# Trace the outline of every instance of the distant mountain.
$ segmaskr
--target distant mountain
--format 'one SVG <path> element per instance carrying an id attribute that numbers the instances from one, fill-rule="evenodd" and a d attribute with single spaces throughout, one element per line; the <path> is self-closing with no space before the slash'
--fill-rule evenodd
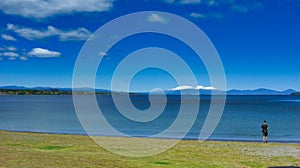
<path id="1" fill-rule="evenodd" d="M 196 94 L 205 95 L 210 95 L 212 94 L 212 90 L 196 89 L 185 89 L 181 90 L 167 90 L 163 91 L 166 93 L 164 94 L 171 95 L 178 95 L 182 94 L 187 95 L 198 95 Z M 214 93 L 217 94 L 224 94 L 224 91 L 214 90 Z"/>
<path id="2" fill-rule="evenodd" d="M 262 88 L 258 88 L 260 89 L 250 90 L 237 90 L 235 89 L 227 91 L 227 95 L 289 95 L 297 91 L 294 91 L 296 90 L 290 89 L 283 91 L 279 91 L 268 89 Z"/>
<path id="3" fill-rule="evenodd" d="M 47 87 L 31 87 L 17 86 L 14 85 L 10 86 L 0 86 L 0 89 L 16 90 L 51 90 L 55 88 Z"/>
<path id="4" fill-rule="evenodd" d="M 44 87 L 39 87 L 41 86 L 35 87 L 31 87 L 17 86 L 11 85 L 13 86 L 0 86 L 0 89 L 11 90 L 36 90 L 40 91 L 44 90 L 49 91 L 53 90 L 66 91 L 72 91 L 72 90 L 85 92 L 89 92 L 95 90 L 91 88 L 74 88 L 76 89 L 68 88 L 60 88 Z M 111 92 L 110 90 L 104 89 L 95 89 L 96 92 Z"/>
<path id="5" fill-rule="evenodd" d="M 297 91 L 290 89 L 282 91 L 270 90 L 272 89 L 258 88 L 260 89 L 250 90 L 235 90 L 237 89 L 230 90 L 225 93 L 228 95 L 291 95 L 292 93 L 296 93 Z M 180 90 L 166 90 L 165 93 L 169 95 L 178 95 L 182 94 L 189 95 L 198 95 L 196 94 L 205 95 L 211 95 L 212 91 L 212 90 L 193 89 L 184 89 Z M 216 90 L 214 90 L 214 94 L 218 95 L 219 94 L 224 94 L 224 91 Z"/>
<path id="6" fill-rule="evenodd" d="M 17 90 L 22 90 L 29 89 L 23 86 L 16 86 L 12 85 L 14 86 L 1 86 L 0 89 L 4 89 Z"/>
<path id="7" fill-rule="evenodd" d="M 300 92 L 292 89 L 290 89 L 282 91 L 270 90 L 272 89 L 258 88 L 260 89 L 250 90 L 241 90 L 233 89 L 226 92 L 227 95 L 289 95 L 297 93 L 299 93 Z M 164 93 L 168 95 L 178 95 L 182 94 L 187 95 L 198 95 L 196 94 L 205 95 L 211 95 L 212 91 L 212 89 L 203 89 L 187 88 L 189 89 L 173 90 L 165 90 Z M 34 87 L 14 86 L 0 86 L 0 89 L 13 90 L 37 90 L 41 91 L 43 90 L 50 91 L 54 90 L 63 91 L 72 91 L 72 89 L 73 88 L 62 88 L 42 87 Z M 109 93 L 124 93 L 126 92 L 121 92 L 113 91 L 105 89 L 95 89 L 95 93 L 96 92 Z M 80 92 L 90 92 L 94 90 L 94 89 L 90 88 L 75 88 L 74 90 Z M 213 89 L 214 93 L 217 94 L 224 94 L 224 91 Z M 132 93 L 139 94 L 149 94 L 146 92 L 134 92 Z M 157 94 L 161 94 L 161 92 L 157 92 Z"/>
<path id="8" fill-rule="evenodd" d="M 282 91 L 281 93 L 289 95 L 298 91 L 291 89 L 287 89 L 289 90 Z"/>

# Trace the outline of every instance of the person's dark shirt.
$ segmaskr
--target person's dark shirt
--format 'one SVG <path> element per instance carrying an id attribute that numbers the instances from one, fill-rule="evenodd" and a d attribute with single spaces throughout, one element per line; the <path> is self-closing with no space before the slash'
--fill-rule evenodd
<path id="1" fill-rule="evenodd" d="M 268 130 L 268 124 L 264 123 L 261 127 L 263 132 L 267 132 Z"/>

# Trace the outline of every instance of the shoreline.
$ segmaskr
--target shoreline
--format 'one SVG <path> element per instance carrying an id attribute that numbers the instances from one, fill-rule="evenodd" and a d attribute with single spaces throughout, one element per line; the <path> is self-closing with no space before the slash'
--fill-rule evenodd
<path id="1" fill-rule="evenodd" d="M 155 139 L 162 140 L 160 139 L 166 140 L 170 140 L 197 141 L 207 141 L 226 142 L 243 142 L 256 143 L 263 142 L 260 140 L 256 140 L 238 139 L 219 139 L 215 138 L 203 140 L 191 138 L 185 138 L 181 139 L 168 137 L 156 137 L 138 136 L 123 136 L 105 135 L 94 135 L 92 136 L 99 137 L 124 138 L 136 138 L 151 139 Z M 0 131 L 18 133 L 27 133 L 40 134 L 59 135 L 65 135 L 84 136 L 88 137 L 91 135 L 77 133 L 79 134 L 73 133 L 63 133 L 49 132 L 31 131 L 22 131 L 8 130 L 4 130 L 0 129 Z M 300 141 L 275 141 L 269 140 L 269 143 L 273 143 L 292 144 L 300 144 Z"/>

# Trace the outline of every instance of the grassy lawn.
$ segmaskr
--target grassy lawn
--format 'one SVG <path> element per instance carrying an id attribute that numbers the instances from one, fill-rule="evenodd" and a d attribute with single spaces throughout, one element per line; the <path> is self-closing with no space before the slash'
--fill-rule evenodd
<path id="1" fill-rule="evenodd" d="M 207 168 L 212 167 L 262 167 L 285 166 L 300 166 L 300 144 L 271 143 L 267 144 L 251 142 L 232 142 L 210 141 L 201 142 L 192 140 L 187 140 L 181 141 L 176 145 L 170 149 L 157 155 L 145 157 L 131 157 L 121 156 L 110 152 L 96 144 L 92 139 L 87 136 L 71 135 L 46 134 L 34 133 L 25 133 L 0 131 L 0 167 L 158 167 L 162 168 L 167 167 L 203 167 Z M 145 142 L 156 140 L 158 145 L 165 140 L 139 138 L 123 138 L 121 139 L 133 144 L 139 141 Z M 104 141 L 113 144 L 117 137 L 98 137 Z"/>

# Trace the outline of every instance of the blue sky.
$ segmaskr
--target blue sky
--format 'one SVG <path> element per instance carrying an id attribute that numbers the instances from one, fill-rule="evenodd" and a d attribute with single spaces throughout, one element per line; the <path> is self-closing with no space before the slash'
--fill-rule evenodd
<path id="1" fill-rule="evenodd" d="M 82 1 L 37 0 L 0 0 L 0 86 L 8 85 L 66 87 L 72 87 L 72 75 L 75 62 L 80 49 L 93 32 L 106 23 L 125 14 L 142 11 L 160 11 L 173 13 L 189 20 L 203 30 L 217 49 L 224 66 L 228 89 L 255 89 L 261 87 L 280 90 L 291 89 L 300 90 L 300 2 L 291 0 L 281 1 L 268 0 L 264 1 L 246 0 L 230 0 L 226 1 L 218 0 L 97 0 Z M 102 53 L 106 56 L 100 64 L 101 70 L 96 77 L 96 88 L 109 88 L 111 74 L 122 59 L 135 50 L 147 47 L 161 47 L 172 51 L 181 56 L 189 65 L 197 77 L 198 85 L 211 86 L 206 69 L 201 62 L 188 47 L 170 37 L 151 33 L 147 33 L 126 38 L 121 41 L 107 53 Z M 132 90 L 148 90 L 159 87 L 165 89 L 177 87 L 176 81 L 167 72 L 156 69 L 145 69 L 136 75 L 131 82 L 130 86 Z M 157 17 L 157 21 L 163 22 L 165 18 Z"/>

